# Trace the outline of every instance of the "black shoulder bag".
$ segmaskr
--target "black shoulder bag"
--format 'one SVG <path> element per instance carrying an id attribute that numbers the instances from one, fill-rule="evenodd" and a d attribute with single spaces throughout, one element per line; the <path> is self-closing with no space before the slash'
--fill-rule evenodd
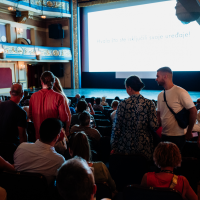
<path id="1" fill-rule="evenodd" d="M 178 123 L 179 127 L 183 128 L 184 129 L 188 126 L 189 122 L 189 111 L 187 109 L 183 108 L 180 112 L 176 113 L 169 107 L 167 103 L 165 93 L 165 89 L 164 91 L 164 101 L 165 101 L 167 106 L 171 112 L 174 116 L 176 120 Z"/>

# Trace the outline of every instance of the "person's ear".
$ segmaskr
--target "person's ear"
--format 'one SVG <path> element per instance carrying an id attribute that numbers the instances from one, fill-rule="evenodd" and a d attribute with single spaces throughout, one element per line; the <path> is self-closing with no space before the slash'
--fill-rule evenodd
<path id="1" fill-rule="evenodd" d="M 68 147 L 70 156 L 73 157 L 73 151 L 69 148 L 71 147 Z"/>

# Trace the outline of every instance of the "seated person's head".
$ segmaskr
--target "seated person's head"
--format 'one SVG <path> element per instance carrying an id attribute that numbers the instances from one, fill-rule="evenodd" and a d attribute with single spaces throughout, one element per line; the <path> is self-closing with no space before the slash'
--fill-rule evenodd
<path id="1" fill-rule="evenodd" d="M 87 135 L 82 131 L 75 133 L 71 135 L 70 134 L 69 141 L 69 151 L 71 156 L 73 157 L 77 156 L 82 158 L 89 162 L 91 157 L 90 145 L 88 139 Z"/>
<path id="2" fill-rule="evenodd" d="M 86 161 L 80 158 L 75 157 L 69 160 L 64 163 L 61 167 L 58 172 L 57 179 L 57 186 L 59 194 L 61 195 L 64 200 L 93 200 L 94 196 L 96 192 L 96 187 L 93 174 Z"/>
<path id="3" fill-rule="evenodd" d="M 11 87 L 10 93 L 12 100 L 14 98 L 15 99 L 19 99 L 19 102 L 23 97 L 24 91 L 23 90 L 23 86 L 21 84 L 15 83 L 17 84 L 13 84 Z"/>
<path id="4" fill-rule="evenodd" d="M 75 98 L 80 99 L 80 94 L 76 94 L 75 97 Z"/>
<path id="5" fill-rule="evenodd" d="M 86 110 L 88 105 L 86 101 L 84 100 L 80 100 L 77 105 L 77 112 L 81 113 L 85 110 Z"/>
<path id="6" fill-rule="evenodd" d="M 116 110 L 118 106 L 119 102 L 118 100 L 113 100 L 111 106 L 114 110 Z"/>
<path id="7" fill-rule="evenodd" d="M 40 132 L 40 140 L 44 143 L 49 144 L 53 142 L 53 143 L 57 141 L 59 139 L 59 135 L 61 131 L 62 127 L 62 123 L 59 119 L 53 118 L 47 118 L 47 119 L 43 121 L 40 127 L 39 134 Z"/>
<path id="8" fill-rule="evenodd" d="M 85 95 L 82 95 L 80 98 L 80 99 L 85 100 Z"/>
<path id="9" fill-rule="evenodd" d="M 157 147 L 156 147 L 154 151 L 153 158 L 155 162 L 155 163 L 159 168 L 172 167 L 174 168 L 180 166 L 181 162 L 181 156 L 179 148 L 176 145 L 176 144 L 169 142 L 160 142 Z"/>
<path id="10" fill-rule="evenodd" d="M 102 98 L 102 101 L 106 101 L 106 97 L 104 95 Z"/>
<path id="11" fill-rule="evenodd" d="M 200 104 L 200 98 L 197 99 L 197 104 Z"/>
<path id="12" fill-rule="evenodd" d="M 117 95 L 114 100 L 116 100 L 120 101 L 120 99 Z"/>
<path id="13" fill-rule="evenodd" d="M 83 111 L 79 116 L 80 125 L 83 126 L 89 126 L 90 124 L 90 115 L 87 111 Z"/>
<path id="14" fill-rule="evenodd" d="M 131 90 L 138 91 L 139 91 L 143 89 L 145 85 L 144 84 L 141 79 L 137 76 L 134 75 L 129 77 L 125 80 L 125 84 L 126 88 L 130 88 L 129 87 L 133 89 Z"/>
<path id="15" fill-rule="evenodd" d="M 98 106 L 101 102 L 101 97 L 100 99 L 99 97 L 95 99 L 96 106 L 97 104 Z"/>
<path id="16" fill-rule="evenodd" d="M 44 71 L 46 72 L 43 72 L 40 79 L 41 79 L 41 81 L 42 85 L 46 85 L 48 89 L 52 89 L 55 82 L 55 77 L 53 73 L 49 71 Z"/>

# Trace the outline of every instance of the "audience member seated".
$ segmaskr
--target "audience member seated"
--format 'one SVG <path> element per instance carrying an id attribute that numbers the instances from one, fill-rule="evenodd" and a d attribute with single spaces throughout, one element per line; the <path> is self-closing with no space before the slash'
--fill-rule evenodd
<path id="1" fill-rule="evenodd" d="M 78 156 L 86 160 L 87 161 L 89 166 L 94 169 L 95 184 L 96 183 L 104 183 L 104 182 L 110 187 L 113 192 L 116 190 L 116 186 L 114 181 L 111 177 L 109 172 L 106 166 L 103 162 L 90 162 L 91 155 L 90 146 L 89 144 L 87 135 L 83 132 L 79 132 L 75 134 L 69 140 L 69 151 L 71 156 L 73 157 Z"/>
<path id="2" fill-rule="evenodd" d="M 10 100 L 1 103 L 0 106 L 0 142 L 3 143 L 7 144 L 11 144 L 11 145 L 7 145 L 8 148 L 13 144 L 17 147 L 20 143 L 28 141 L 27 140 L 26 128 L 27 124 L 27 116 L 25 111 L 21 108 L 18 105 L 23 96 L 23 90 L 22 85 L 18 84 L 14 84 L 11 88 L 10 94 L 11 96 Z M 14 154 L 14 148 L 12 153 L 10 149 L 6 149 L 6 146 L 3 153 L 8 152 L 10 153 L 8 154 L 12 154 L 12 155 L 5 155 L 4 158 L 10 162 L 13 162 L 7 158 L 11 156 Z"/>
<path id="3" fill-rule="evenodd" d="M 54 146 L 57 141 L 59 138 L 62 126 L 62 122 L 60 120 L 53 118 L 48 118 L 42 122 L 39 133 L 40 133 L 40 139 L 38 140 L 34 143 L 23 143 L 19 146 L 14 154 L 14 165 L 16 170 L 19 171 L 30 172 L 35 173 L 39 173 L 43 174 L 46 178 L 49 184 L 53 183 L 54 180 L 57 174 L 57 171 L 64 162 L 65 160 L 63 156 L 59 154 L 55 151 Z"/>
<path id="4" fill-rule="evenodd" d="M 197 117 L 196 122 L 193 127 L 192 131 L 195 132 L 199 132 L 200 134 L 200 110 L 198 110 L 197 113 Z M 200 140 L 200 137 L 199 138 Z M 200 143 L 199 142 L 199 144 L 200 144 Z"/>
<path id="5" fill-rule="evenodd" d="M 200 108 L 200 98 L 198 98 L 196 104 L 196 109 L 199 110 Z"/>
<path id="6" fill-rule="evenodd" d="M 68 99 L 68 104 L 71 114 L 72 115 L 76 113 L 76 112 L 75 108 L 71 107 L 71 99 Z"/>
<path id="7" fill-rule="evenodd" d="M 102 101 L 101 101 L 100 105 L 105 106 L 109 106 L 107 102 L 106 101 L 106 97 L 104 97 L 106 96 L 102 97 Z"/>
<path id="8" fill-rule="evenodd" d="M 116 111 L 118 107 L 119 101 L 117 100 L 113 100 L 111 106 L 114 111 L 111 113 L 111 119 L 113 123 L 116 113 Z"/>
<path id="9" fill-rule="evenodd" d="M 84 131 L 87 136 L 88 136 L 90 144 L 92 150 L 96 150 L 97 152 L 98 148 L 98 144 L 101 137 L 101 135 L 97 129 L 91 127 L 90 120 L 91 120 L 91 116 L 87 111 L 83 111 L 79 116 L 80 125 L 75 125 L 71 128 L 70 132 L 71 134 L 75 132 L 77 132 Z"/>
<path id="10" fill-rule="evenodd" d="M 101 101 L 101 98 L 96 98 L 94 102 L 93 109 L 97 111 L 103 111 L 104 109 L 102 105 L 100 105 Z"/>
<path id="11" fill-rule="evenodd" d="M 184 200 L 197 200 L 198 198 L 197 196 L 191 187 L 187 179 L 183 176 L 178 176 L 174 174 L 173 173 L 173 169 L 181 165 L 181 155 L 179 149 L 174 143 L 168 142 L 162 142 L 160 143 L 159 143 L 154 152 L 153 156 L 155 163 L 161 170 L 159 173 L 151 172 L 146 173 L 143 177 L 141 184 L 141 185 L 151 187 L 155 187 L 170 188 L 175 189 L 181 193 Z"/>
<path id="12" fill-rule="evenodd" d="M 83 95 L 79 98 L 82 100 L 85 100 L 85 95 Z"/>
<path id="13" fill-rule="evenodd" d="M 91 104 L 86 104 L 88 103 L 84 100 L 80 100 L 77 105 L 77 113 L 72 115 L 71 124 L 72 127 L 73 125 L 77 124 L 79 125 L 80 123 L 79 118 L 78 120 L 80 114 L 84 111 L 86 111 L 88 108 L 89 105 L 91 108 Z M 91 116 L 91 119 L 94 120 L 94 118 L 95 117 Z"/>
<path id="14" fill-rule="evenodd" d="M 121 101 L 119 97 L 117 95 L 114 100 L 118 100 L 120 102 Z"/>
<path id="15" fill-rule="evenodd" d="M 97 189 L 94 180 L 94 176 L 91 169 L 90 169 L 85 160 L 76 157 L 65 162 L 59 170 L 58 172 L 57 181 L 57 185 L 58 191 L 61 196 L 64 200 L 94 200 L 94 196 L 96 192 Z"/>

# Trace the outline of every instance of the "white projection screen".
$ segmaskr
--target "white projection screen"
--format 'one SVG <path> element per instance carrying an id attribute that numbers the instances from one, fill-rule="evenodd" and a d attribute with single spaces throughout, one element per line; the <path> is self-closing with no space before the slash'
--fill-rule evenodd
<path id="1" fill-rule="evenodd" d="M 199 53 L 198 49 L 200 46 L 200 25 L 195 21 L 188 24 L 184 24 L 177 19 L 175 12 L 176 0 L 171 0 L 167 1 L 135 1 L 123 2 L 112 4 L 108 4 L 105 6 L 93 6 L 84 8 L 84 49 L 82 67 L 84 72 L 116 72 L 116 78 L 125 78 L 130 72 L 134 72 L 142 78 L 155 78 L 155 74 L 157 69 L 164 66 L 168 66 L 174 71 L 199 71 Z"/>

